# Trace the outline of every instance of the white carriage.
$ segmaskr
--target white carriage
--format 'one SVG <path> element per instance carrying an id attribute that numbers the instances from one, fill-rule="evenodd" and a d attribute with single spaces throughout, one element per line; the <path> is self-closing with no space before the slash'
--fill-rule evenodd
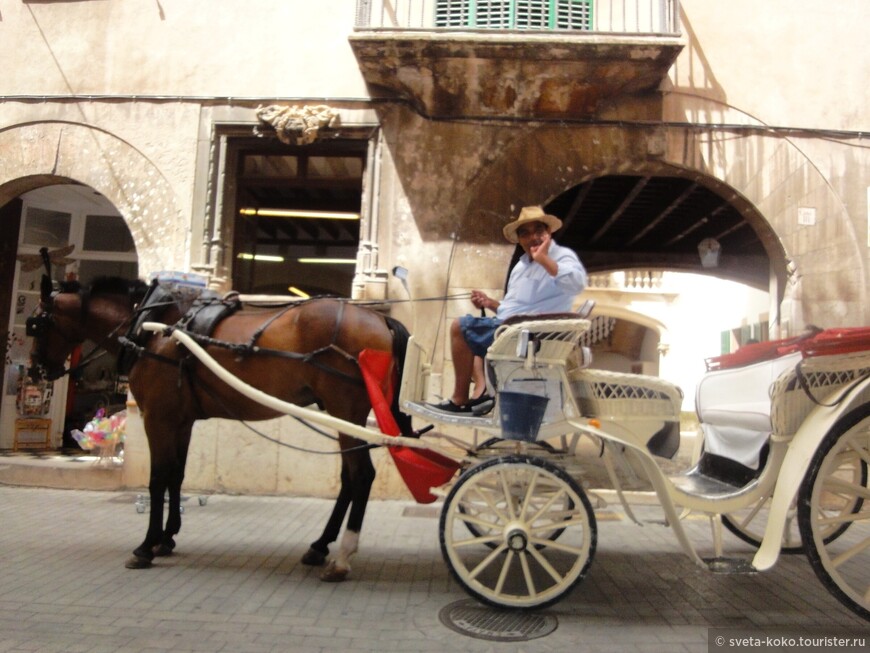
<path id="1" fill-rule="evenodd" d="M 443 556 L 454 577 L 469 594 L 490 605 L 511 608 L 539 608 L 558 602 L 585 576 L 594 556 L 598 531 L 583 465 L 599 464 L 630 517 L 618 471 L 628 468 L 654 489 L 668 523 L 687 555 L 704 568 L 762 570 L 772 567 L 783 550 L 805 550 L 816 573 L 829 590 L 850 609 L 870 620 L 870 510 L 863 501 L 870 499 L 870 333 L 866 330 L 839 330 L 799 343 L 795 340 L 763 345 L 766 360 L 730 366 L 718 359 L 699 387 L 698 408 L 706 436 L 689 470 L 668 474 L 662 461 L 674 456 L 679 445 L 681 391 L 661 378 L 589 369 L 588 352 L 578 344 L 591 323 L 586 318 L 561 316 L 557 319 L 533 319 L 502 326 L 487 356 L 489 376 L 496 393 L 495 409 L 487 416 L 447 415 L 426 405 L 429 370 L 424 350 L 411 339 L 399 396 L 402 409 L 430 423 L 472 428 L 489 437 L 475 447 L 455 440 L 445 445 L 428 435 L 422 438 L 393 437 L 271 398 L 227 374 L 180 330 L 172 334 L 239 391 L 269 406 L 410 455 L 397 463 L 414 496 L 424 502 L 443 495 L 439 534 Z M 713 525 L 713 556 L 702 560 L 683 527 L 682 520 L 690 512 L 709 516 Z M 723 556 L 722 524 L 759 548 L 751 560 L 739 561 Z"/>

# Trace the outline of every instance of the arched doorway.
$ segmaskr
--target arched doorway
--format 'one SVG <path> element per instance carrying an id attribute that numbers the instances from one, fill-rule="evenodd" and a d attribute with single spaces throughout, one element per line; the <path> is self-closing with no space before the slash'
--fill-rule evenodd
<path id="1" fill-rule="evenodd" d="M 784 281 L 785 264 L 781 248 L 770 226 L 733 191 L 726 196 L 695 178 L 647 174 L 611 174 L 589 179 L 566 190 L 546 204 L 548 211 L 563 218 L 564 226 L 560 233 L 560 242 L 576 251 L 590 272 L 624 269 L 640 269 L 677 270 L 731 279 L 767 291 L 773 274 Z"/>
<path id="2" fill-rule="evenodd" d="M 124 219 L 111 202 L 92 188 L 84 185 L 64 183 L 39 187 L 24 193 L 2 208 L 4 250 L 13 252 L 2 272 L 3 296 L 11 298 L 0 315 L 7 333 L 5 353 L 2 404 L 0 408 L 0 449 L 34 446 L 76 447 L 69 431 L 83 426 L 101 406 L 109 411 L 123 409 L 126 393 L 122 379 L 117 376 L 115 358 L 106 353 L 71 378 L 65 377 L 55 382 L 45 393 L 45 406 L 28 408 L 20 399 L 32 343 L 25 335 L 25 320 L 38 307 L 40 280 L 44 271 L 39 258 L 39 249 L 45 247 L 53 254 L 52 276 L 54 281 L 77 280 L 86 285 L 101 276 L 138 277 L 138 259 L 132 235 Z M 35 416 L 37 412 L 40 418 L 51 420 L 48 441 L 42 439 L 29 442 L 24 435 L 16 436 L 16 420 Z M 81 349 L 88 351 L 96 344 L 86 342 Z"/>

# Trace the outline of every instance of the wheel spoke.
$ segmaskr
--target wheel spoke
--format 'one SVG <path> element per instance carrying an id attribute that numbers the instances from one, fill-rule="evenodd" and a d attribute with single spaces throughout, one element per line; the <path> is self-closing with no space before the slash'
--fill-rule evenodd
<path id="1" fill-rule="evenodd" d="M 580 547 L 542 538 L 536 538 L 529 538 L 530 543 L 536 545 L 543 546 L 568 553 L 577 556 L 582 556 L 586 549 L 585 545 Z"/>
<path id="2" fill-rule="evenodd" d="M 837 568 L 855 556 L 866 550 L 870 547 L 870 538 L 865 538 L 864 540 L 851 547 L 832 559 L 833 568 Z"/>
<path id="3" fill-rule="evenodd" d="M 539 525 L 530 527 L 530 532 L 537 533 L 543 531 L 547 531 L 556 528 L 562 529 L 573 526 L 584 525 L 587 523 L 585 518 L 581 516 L 574 519 Z"/>
<path id="4" fill-rule="evenodd" d="M 506 544 L 502 544 L 495 549 L 478 564 L 474 569 L 470 571 L 469 576 L 474 579 L 492 563 L 496 559 L 501 555 L 501 553 L 507 549 Z"/>
<path id="5" fill-rule="evenodd" d="M 535 547 L 530 547 L 528 551 L 548 574 L 552 577 L 556 584 L 561 583 L 564 577 L 556 571 L 543 554 Z"/>
<path id="6" fill-rule="evenodd" d="M 528 563 L 528 557 L 524 555 L 520 555 L 519 557 L 529 595 L 531 597 L 535 597 L 537 593 Z"/>
<path id="7" fill-rule="evenodd" d="M 740 526 L 744 527 L 752 521 L 756 516 L 770 496 L 768 493 L 759 499 L 754 505 L 745 519 L 740 522 Z"/>
<path id="8" fill-rule="evenodd" d="M 470 538 L 463 540 L 455 540 L 452 542 L 453 546 L 457 548 L 468 547 L 478 545 L 482 545 L 486 546 L 487 544 L 496 543 L 502 539 L 502 534 L 494 534 L 492 535 L 488 535 Z"/>
<path id="9" fill-rule="evenodd" d="M 526 494 L 519 511 L 519 515 L 525 515 L 529 509 L 530 503 L 534 496 L 535 488 L 541 473 L 535 470 L 526 490 Z"/>
<path id="10" fill-rule="evenodd" d="M 494 504 L 492 498 L 483 493 L 480 488 L 475 487 L 474 490 L 481 498 L 495 515 L 503 522 L 509 521 L 508 515 L 498 508 L 496 504 Z"/>
<path id="11" fill-rule="evenodd" d="M 870 466 L 870 449 L 859 446 L 855 446 L 853 442 L 853 451 L 855 455 L 863 461 L 866 465 Z"/>
<path id="12" fill-rule="evenodd" d="M 504 470 L 497 470 L 501 485 L 501 489 L 505 499 L 507 514 L 507 518 L 509 521 L 517 518 L 513 499 L 509 484 Z"/>
<path id="13" fill-rule="evenodd" d="M 857 463 L 863 459 L 865 463 L 870 464 L 870 460 L 865 459 L 869 457 L 866 451 L 858 448 L 852 448 L 838 454 L 834 459 L 834 466 L 838 469 L 844 468 L 855 469 Z"/>
<path id="14" fill-rule="evenodd" d="M 506 581 L 511 565 L 514 556 L 516 555 L 514 551 L 508 549 L 504 564 L 502 566 L 494 591 L 498 595 L 502 594 L 505 581 Z"/>
<path id="15" fill-rule="evenodd" d="M 553 505 L 555 501 L 563 496 L 568 496 L 564 488 L 555 493 L 528 521 L 528 523 L 533 523 L 539 519 L 541 515 L 549 509 Z"/>
<path id="16" fill-rule="evenodd" d="M 466 512 L 460 512 L 456 517 L 466 523 L 469 523 L 482 528 L 492 529 L 498 526 L 498 522 L 494 522 L 479 518 L 475 515 L 470 514 Z"/>
<path id="17" fill-rule="evenodd" d="M 836 525 L 846 523 L 852 523 L 857 521 L 861 521 L 866 519 L 870 519 L 870 511 L 861 511 L 863 512 L 841 514 L 831 517 L 818 517 L 816 523 L 823 526 Z"/>
<path id="18" fill-rule="evenodd" d="M 838 478 L 829 478 L 823 485 L 823 490 L 828 491 L 844 499 L 850 499 L 853 497 L 859 497 L 865 499 L 870 499 L 870 488 L 867 488 L 862 485 L 851 482 Z M 845 492 L 849 494 L 841 494 Z"/>

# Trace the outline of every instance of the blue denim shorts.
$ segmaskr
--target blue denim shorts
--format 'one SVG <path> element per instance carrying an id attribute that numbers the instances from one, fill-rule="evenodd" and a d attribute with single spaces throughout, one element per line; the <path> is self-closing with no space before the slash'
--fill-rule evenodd
<path id="1" fill-rule="evenodd" d="M 477 317 L 470 315 L 465 315 L 459 319 L 460 328 L 464 338 L 472 352 L 477 356 L 485 357 L 488 347 L 493 343 L 496 329 L 501 325 L 502 320 L 492 317 Z"/>

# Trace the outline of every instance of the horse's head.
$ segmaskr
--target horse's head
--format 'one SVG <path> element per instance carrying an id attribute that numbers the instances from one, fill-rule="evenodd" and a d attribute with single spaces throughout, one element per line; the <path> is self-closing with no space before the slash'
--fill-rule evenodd
<path id="1" fill-rule="evenodd" d="M 50 280 L 44 277 L 39 310 L 26 321 L 27 335 L 33 337 L 31 376 L 53 380 L 69 372 L 65 367 L 66 360 L 75 349 L 87 339 L 97 344 L 97 348 L 110 348 L 118 333 L 130 321 L 135 303 L 141 299 L 146 286 L 140 281 L 133 282 L 113 277 L 97 279 L 89 288 L 84 289 L 76 282 L 63 283 L 58 291 L 53 291 Z"/>
<path id="2" fill-rule="evenodd" d="M 73 313 L 73 305 L 82 306 L 79 294 L 80 287 L 77 283 L 65 284 L 56 293 L 53 289 L 52 283 L 47 275 L 43 275 L 40 302 L 37 312 L 26 320 L 26 335 L 33 338 L 31 357 L 32 366 L 28 373 L 34 380 L 41 379 L 55 380 L 65 373 L 65 362 L 74 349 L 85 340 L 83 328 L 70 319 Z"/>

